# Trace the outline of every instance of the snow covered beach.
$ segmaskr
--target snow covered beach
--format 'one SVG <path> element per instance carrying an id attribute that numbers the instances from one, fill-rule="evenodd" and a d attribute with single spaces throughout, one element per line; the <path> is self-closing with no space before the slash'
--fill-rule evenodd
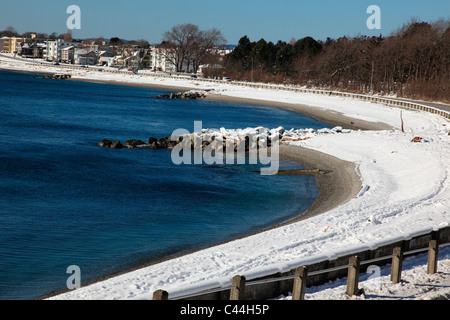
<path id="1" fill-rule="evenodd" d="M 306 105 L 311 110 L 326 117 L 330 114 L 338 118 L 343 114 L 341 126 L 351 125 L 349 118 L 357 126 L 361 123 L 385 123 L 382 131 L 363 131 L 355 130 L 337 133 L 312 135 L 306 140 L 291 141 L 290 144 L 300 146 L 305 150 L 311 150 L 319 154 L 327 154 L 356 165 L 359 170 L 362 187 L 350 201 L 316 216 L 303 220 L 157 264 L 112 278 L 57 296 L 52 299 L 150 299 L 154 290 L 162 288 L 174 296 L 204 288 L 228 285 L 231 277 L 237 274 L 245 275 L 248 279 L 280 271 L 286 271 L 296 266 L 334 257 L 402 239 L 446 226 L 450 223 L 449 204 L 450 194 L 448 182 L 450 149 L 449 122 L 441 117 L 422 112 L 402 110 L 406 133 L 400 131 L 400 109 L 351 99 L 262 89 L 256 89 L 217 83 L 200 83 L 187 79 L 171 79 L 109 74 L 90 71 L 76 72 L 72 73 L 74 79 L 146 85 L 166 85 L 178 88 L 207 89 L 212 98 L 246 99 L 250 98 L 264 100 L 276 106 L 279 101 L 293 109 Z M 419 143 L 410 142 L 416 135 L 424 139 Z M 17 66 L 25 72 L 28 68 Z"/>

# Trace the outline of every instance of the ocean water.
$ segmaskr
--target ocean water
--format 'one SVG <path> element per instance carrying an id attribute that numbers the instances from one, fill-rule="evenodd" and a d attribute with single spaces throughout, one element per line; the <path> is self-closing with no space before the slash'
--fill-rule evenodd
<path id="1" fill-rule="evenodd" d="M 166 92 L 159 90 L 74 81 L 42 79 L 39 75 L 0 71 L 0 299 L 33 299 L 45 294 L 66 288 L 67 266 L 79 265 L 82 284 L 169 255 L 219 243 L 289 218 L 308 208 L 317 196 L 317 189 L 312 176 L 264 176 L 257 173 L 259 165 L 176 165 L 172 163 L 169 150 L 117 150 L 98 147 L 98 142 L 103 139 L 125 140 L 169 136 L 177 127 L 194 131 L 194 121 L 202 121 L 204 128 L 244 128 L 248 127 L 323 128 L 327 125 L 295 113 L 271 107 L 203 101 L 154 99 L 153 97 Z M 300 169 L 300 165 L 282 160 L 280 169 Z"/>

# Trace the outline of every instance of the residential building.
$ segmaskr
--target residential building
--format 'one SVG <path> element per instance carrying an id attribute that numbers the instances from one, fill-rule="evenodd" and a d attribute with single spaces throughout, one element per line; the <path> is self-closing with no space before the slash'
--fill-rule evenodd
<path id="1" fill-rule="evenodd" d="M 148 49 L 133 49 L 130 53 L 129 51 L 129 56 L 125 58 L 125 66 L 129 68 L 138 69 L 150 69 L 152 64 L 152 51 Z"/>
<path id="2" fill-rule="evenodd" d="M 21 48 L 18 54 L 24 58 L 42 58 L 43 52 L 43 51 L 46 46 L 45 44 L 24 42 L 26 43 L 22 43 Z"/>
<path id="3" fill-rule="evenodd" d="M 99 47 L 100 51 L 98 53 L 98 64 L 102 66 L 106 66 L 110 67 L 114 59 L 115 51 L 112 47 L 106 46 L 101 46 Z"/>
<path id="4" fill-rule="evenodd" d="M 170 57 L 172 53 L 170 49 L 158 48 L 152 48 L 151 51 L 151 59 L 152 59 L 150 67 L 153 71 L 158 71 L 167 72 L 171 73 L 176 72 L 176 66 L 171 62 Z"/>
<path id="5" fill-rule="evenodd" d="M 62 51 L 63 49 L 71 46 L 75 47 L 79 47 L 83 44 L 74 42 L 68 42 L 62 39 L 57 39 L 53 40 L 48 40 L 44 58 L 49 61 L 58 61 L 58 62 L 62 61 L 61 59 Z"/>
<path id="6" fill-rule="evenodd" d="M 70 46 L 62 49 L 61 50 L 61 62 L 72 64 L 75 63 L 74 55 L 75 49 L 75 47 L 74 46 Z"/>
<path id="7" fill-rule="evenodd" d="M 149 49 L 139 49 L 136 54 L 136 56 L 138 60 L 138 65 L 139 69 L 151 69 L 152 63 L 152 51 Z"/>
<path id="8" fill-rule="evenodd" d="M 121 50 L 122 54 L 114 56 L 112 59 L 106 59 L 109 60 L 109 66 L 113 67 L 122 68 L 131 68 L 136 70 L 139 69 L 150 69 L 152 65 L 152 51 L 149 49 L 128 48 Z M 102 56 L 102 61 L 105 61 Z"/>
<path id="9" fill-rule="evenodd" d="M 17 53 L 20 49 L 20 44 L 25 41 L 25 38 L 15 37 L 4 37 L 0 38 L 0 52 L 7 53 Z"/>
<path id="10" fill-rule="evenodd" d="M 100 55 L 98 59 L 98 64 L 101 66 L 106 66 L 111 67 L 112 64 L 114 60 L 114 57 L 102 56 Z"/>
<path id="11" fill-rule="evenodd" d="M 82 65 L 97 65 L 98 61 L 98 55 L 95 51 L 91 51 L 87 49 L 83 49 L 75 48 L 74 51 L 74 60 L 75 64 Z"/>
<path id="12" fill-rule="evenodd" d="M 31 34 L 31 38 L 25 38 L 25 39 L 21 44 L 19 51 L 18 49 L 18 54 L 23 57 L 26 58 L 43 58 L 44 52 L 46 49 L 46 39 L 38 39 L 35 34 Z"/>

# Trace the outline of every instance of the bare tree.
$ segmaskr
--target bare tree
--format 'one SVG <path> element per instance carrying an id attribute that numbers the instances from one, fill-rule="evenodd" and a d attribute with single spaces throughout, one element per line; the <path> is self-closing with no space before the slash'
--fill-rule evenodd
<path id="1" fill-rule="evenodd" d="M 1 35 L 7 37 L 18 37 L 19 35 L 19 34 L 13 26 L 8 26 L 6 29 L 1 32 Z"/>
<path id="2" fill-rule="evenodd" d="M 150 48 L 150 44 L 147 40 L 143 39 L 139 39 L 136 41 L 136 45 L 137 44 L 139 48 L 143 48 L 146 49 Z"/>
<path id="3" fill-rule="evenodd" d="M 72 34 L 72 32 L 69 28 L 66 34 L 64 34 L 63 38 L 66 42 L 70 42 L 73 41 Z"/>
<path id="4" fill-rule="evenodd" d="M 213 29 L 202 31 L 198 34 L 197 39 L 193 44 L 192 49 L 192 63 L 194 71 L 198 70 L 198 68 L 202 63 L 208 53 L 215 47 L 219 45 L 223 45 L 226 41 L 220 30 L 213 28 Z"/>
<path id="5" fill-rule="evenodd" d="M 191 24 L 180 24 L 182 25 L 173 26 L 171 30 L 167 31 L 163 34 L 163 38 L 162 47 L 168 50 L 168 52 L 166 55 L 166 59 L 170 61 L 176 68 L 177 71 L 181 71 L 185 62 L 189 59 L 190 53 L 191 55 L 190 48 L 194 40 L 199 32 L 198 26 Z"/>
<path id="6" fill-rule="evenodd" d="M 195 72 L 208 51 L 218 44 L 225 42 L 225 39 L 219 30 L 213 29 L 205 31 L 201 31 L 197 25 L 189 24 L 182 24 L 173 27 L 168 31 L 166 31 L 163 35 L 162 47 L 167 49 L 166 58 L 175 66 L 177 71 L 182 71 L 186 66 L 187 70 L 192 65 Z"/>

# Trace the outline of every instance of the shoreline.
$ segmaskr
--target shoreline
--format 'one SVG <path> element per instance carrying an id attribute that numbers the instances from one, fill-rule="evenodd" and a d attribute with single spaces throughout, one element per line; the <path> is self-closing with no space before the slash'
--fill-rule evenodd
<path id="1" fill-rule="evenodd" d="M 332 209 L 347 202 L 358 194 L 361 189 L 361 181 L 358 166 L 354 163 L 342 160 L 325 153 L 299 146 L 280 144 L 280 158 L 290 161 L 299 163 L 307 169 L 331 170 L 333 172 L 323 175 L 315 175 L 315 183 L 318 188 L 318 196 L 314 202 L 306 211 L 300 212 L 297 216 L 244 236 L 248 236 L 309 218 Z M 207 94 L 203 100 L 260 105 L 283 109 L 302 114 L 332 126 L 341 126 L 347 129 L 358 130 L 393 130 L 391 126 L 380 122 L 376 123 L 348 117 L 340 113 L 327 111 L 318 108 L 305 105 L 274 101 L 236 97 L 218 94 Z M 124 81 L 80 79 L 76 77 L 71 81 L 84 81 L 115 85 L 139 87 L 154 89 L 161 89 L 169 91 L 188 91 L 193 89 L 189 87 L 128 82 Z"/>
<path id="2" fill-rule="evenodd" d="M 212 245 L 188 250 L 158 258 L 153 258 L 145 262 L 141 261 L 123 270 L 85 283 L 83 287 L 149 266 L 186 255 L 235 240 L 244 238 L 289 224 L 304 220 L 328 211 L 345 203 L 356 196 L 362 187 L 358 167 L 355 163 L 344 161 L 328 154 L 303 147 L 280 144 L 280 158 L 299 163 L 308 169 L 332 170 L 324 175 L 315 175 L 315 183 L 318 188 L 318 196 L 310 207 L 305 211 L 299 212 L 295 217 L 259 229 L 251 233 L 236 237 L 232 239 Z M 376 130 L 393 129 L 389 126 L 381 123 L 374 123 L 350 118 L 335 112 L 327 112 L 318 108 L 301 105 L 280 102 L 246 98 L 239 98 L 223 95 L 216 95 L 208 94 L 205 100 L 264 105 L 288 110 L 306 115 L 333 126 L 339 125 L 351 129 Z M 82 81 L 125 86 L 142 87 L 172 91 L 185 91 L 194 89 L 188 87 L 142 83 L 137 83 L 122 81 L 87 79 L 75 77 L 71 81 Z M 44 299 L 57 296 L 71 290 L 66 290 L 54 292 L 35 298 Z M 10 70 L 8 71 L 27 72 L 20 70 Z M 29 73 L 43 74 L 43 72 L 30 72 Z"/>
<path id="3" fill-rule="evenodd" d="M 247 237 L 273 229 L 307 219 L 328 211 L 347 202 L 358 194 L 361 188 L 361 181 L 357 164 L 339 159 L 325 153 L 302 147 L 285 144 L 280 144 L 280 158 L 290 161 L 299 163 L 307 169 L 319 168 L 333 171 L 323 175 L 315 175 L 315 183 L 318 189 L 318 195 L 314 202 L 306 211 L 298 212 L 296 216 L 259 229 L 253 232 L 211 245 L 187 250 L 161 257 L 152 258 L 148 261 L 139 263 L 123 270 L 85 283 L 81 288 L 153 265 L 177 258 L 226 243 Z M 205 100 L 220 101 L 232 103 L 242 103 L 268 106 L 297 112 L 316 119 L 332 126 L 340 125 L 346 128 L 366 130 L 383 130 L 391 127 L 384 124 L 378 126 L 374 123 L 347 117 L 337 113 L 326 112 L 319 109 L 303 105 L 297 105 L 281 102 L 244 98 L 239 98 L 223 95 L 207 94 Z M 80 79 L 76 77 L 67 81 L 82 81 L 114 85 L 138 87 L 171 91 L 188 91 L 193 89 L 188 87 L 127 82 L 123 81 L 88 79 Z M 57 295 L 72 291 L 67 289 L 62 291 L 50 293 L 36 298 L 40 300 L 59 296 Z"/>
<path id="4" fill-rule="evenodd" d="M 346 203 L 357 196 L 361 189 L 361 183 L 358 166 L 354 163 L 345 161 L 324 153 L 303 147 L 284 144 L 280 144 L 279 155 L 281 159 L 289 161 L 296 162 L 309 169 L 318 168 L 332 171 L 325 174 L 315 174 L 315 184 L 318 189 L 318 195 L 310 207 L 303 211 L 298 212 L 295 216 L 282 221 L 278 221 L 273 224 L 260 227 L 255 231 L 237 236 L 225 241 L 223 241 L 210 245 L 197 247 L 192 249 L 188 249 L 159 257 L 154 257 L 147 260 L 142 260 L 124 268 L 120 271 L 86 282 L 81 288 L 138 270 L 170 260 L 178 258 L 210 248 L 241 239 L 314 217 Z M 68 289 L 49 293 L 35 298 L 35 300 L 42 300 L 50 298 L 55 298 L 59 295 L 73 291 Z"/>
<path id="5" fill-rule="evenodd" d="M 235 97 L 221 94 L 207 93 L 205 98 L 199 100 L 227 102 L 228 103 L 239 103 L 272 107 L 299 113 L 327 124 L 331 126 L 341 126 L 347 129 L 356 130 L 390 130 L 394 128 L 384 123 L 378 122 L 376 123 L 354 118 L 348 117 L 339 112 L 324 110 L 320 108 L 301 104 L 296 104 L 284 102 L 250 98 Z M 158 89 L 168 91 L 186 91 L 195 90 L 202 91 L 201 88 L 197 88 L 181 86 L 131 82 L 116 80 L 85 79 L 81 77 L 75 76 L 68 81 L 81 81 L 106 84 L 124 86 L 136 87 L 154 89 Z"/>

